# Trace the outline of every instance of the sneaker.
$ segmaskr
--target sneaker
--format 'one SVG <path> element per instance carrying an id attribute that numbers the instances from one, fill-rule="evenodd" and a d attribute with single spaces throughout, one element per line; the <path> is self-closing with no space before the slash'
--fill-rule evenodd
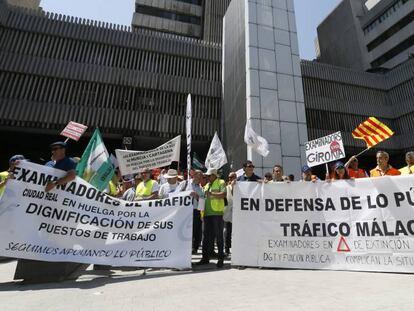
<path id="1" fill-rule="evenodd" d="M 200 261 L 195 263 L 196 266 L 202 265 L 206 265 L 209 264 L 209 260 L 205 259 L 201 259 Z"/>
<path id="2" fill-rule="evenodd" d="M 221 260 L 218 260 L 217 265 L 216 263 L 217 268 L 222 268 L 224 264 L 223 261 L 223 259 L 219 259 Z"/>

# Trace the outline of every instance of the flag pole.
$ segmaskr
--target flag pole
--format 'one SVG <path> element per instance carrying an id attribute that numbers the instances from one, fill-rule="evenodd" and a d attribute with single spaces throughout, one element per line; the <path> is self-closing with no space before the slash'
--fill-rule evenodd
<path id="1" fill-rule="evenodd" d="M 69 138 L 65 138 L 67 139 L 63 142 L 66 143 L 69 141 Z"/>
<path id="2" fill-rule="evenodd" d="M 370 148 L 369 147 L 365 149 L 356 155 L 354 156 L 357 157 L 369 150 Z"/>

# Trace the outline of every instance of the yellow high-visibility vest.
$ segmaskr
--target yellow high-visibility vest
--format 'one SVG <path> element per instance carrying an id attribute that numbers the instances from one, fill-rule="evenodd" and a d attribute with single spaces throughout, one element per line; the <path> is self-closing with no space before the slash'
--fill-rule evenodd
<path id="1" fill-rule="evenodd" d="M 143 181 L 137 185 L 135 196 L 136 195 L 137 197 L 144 198 L 150 196 L 152 193 L 153 186 L 155 182 L 154 180 L 150 179 L 145 182 Z"/>

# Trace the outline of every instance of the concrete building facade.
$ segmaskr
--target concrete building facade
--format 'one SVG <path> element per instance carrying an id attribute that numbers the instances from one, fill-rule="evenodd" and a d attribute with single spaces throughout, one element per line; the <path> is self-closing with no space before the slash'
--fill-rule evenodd
<path id="1" fill-rule="evenodd" d="M 172 33 L 188 37 L 192 37 L 211 42 L 222 43 L 222 26 L 224 14 L 231 0 L 140 0 L 136 0 L 135 12 L 133 16 L 132 27 L 139 29 L 147 29 L 164 32 Z"/>
<path id="2" fill-rule="evenodd" d="M 379 68 L 391 69 L 409 59 L 414 54 L 414 0 L 388 0 L 374 1 L 371 5 L 367 5 L 371 1 L 361 0 L 343 0 L 317 28 L 320 51 L 320 62 L 363 71 Z"/>
<path id="3" fill-rule="evenodd" d="M 238 168 L 246 158 L 252 160 L 256 166 L 256 172 L 262 175 L 267 172 L 271 172 L 274 165 L 279 164 L 283 166 L 284 170 L 299 177 L 301 165 L 305 164 L 304 153 L 304 144 L 307 140 L 307 130 L 296 25 L 293 0 L 266 1 L 246 0 L 233 0 L 226 13 L 224 23 L 223 60 L 223 92 L 224 96 L 223 119 L 225 126 L 225 140 L 229 157 Z M 250 120 L 254 131 L 268 140 L 270 153 L 267 157 L 262 157 L 244 144 L 244 131 L 246 120 Z"/>
<path id="4" fill-rule="evenodd" d="M 194 150 L 202 154 L 207 151 L 209 142 L 220 125 L 221 106 L 221 45 L 170 34 L 131 29 L 126 27 L 55 14 L 36 14 L 32 11 L 15 9 L 4 1 L 0 0 L 0 126 L 2 146 L 7 150 L 24 151 L 16 148 L 28 135 L 39 138 L 25 142 L 25 148 L 32 151 L 39 150 L 38 144 L 42 137 L 45 150 L 51 141 L 59 139 L 58 134 L 70 120 L 88 125 L 91 132 L 96 126 L 101 129 L 110 149 L 121 147 L 122 137 L 134 137 L 131 148 L 150 149 L 179 134 L 185 135 L 185 111 L 187 94 L 192 93 L 194 122 L 193 127 Z M 32 155 L 33 160 L 50 155 Z M 4 154 L 2 160 L 6 164 L 8 155 Z M 78 145 L 72 144 L 75 152 Z"/>

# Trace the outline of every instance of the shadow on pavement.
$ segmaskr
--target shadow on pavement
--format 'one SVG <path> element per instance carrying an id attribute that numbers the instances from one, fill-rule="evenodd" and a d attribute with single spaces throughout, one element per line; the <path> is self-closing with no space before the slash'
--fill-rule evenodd
<path id="1" fill-rule="evenodd" d="M 140 280 L 146 280 L 156 278 L 167 278 L 191 274 L 208 273 L 218 272 L 231 269 L 230 262 L 224 264 L 224 267 L 217 269 L 215 263 L 211 263 L 203 266 L 192 266 L 192 269 L 184 270 L 150 268 L 146 269 L 140 268 L 137 269 L 129 267 L 121 268 L 114 268 L 110 270 L 88 270 L 79 275 L 77 279 L 67 280 L 60 282 L 55 282 L 34 284 L 34 283 L 27 284 L 21 281 L 15 281 L 0 283 L 0 292 L 15 291 L 28 291 L 54 289 L 76 288 L 81 289 L 89 289 L 102 287 L 108 284 Z"/>

